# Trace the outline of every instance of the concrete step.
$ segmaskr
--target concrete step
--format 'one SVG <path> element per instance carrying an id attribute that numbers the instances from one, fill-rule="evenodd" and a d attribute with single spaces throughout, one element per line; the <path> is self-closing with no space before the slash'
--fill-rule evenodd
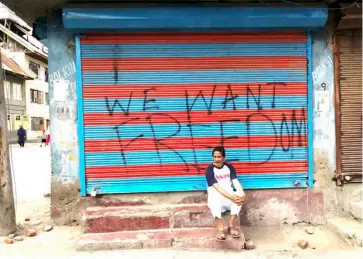
<path id="1" fill-rule="evenodd" d="M 359 201 L 361 202 L 354 202 L 350 203 L 350 212 L 354 218 L 360 221 L 361 223 L 362 221 L 362 215 L 363 205 L 363 201 Z"/>
<path id="2" fill-rule="evenodd" d="M 124 207 L 91 207 L 87 209 L 86 214 L 83 220 L 84 233 L 99 233 L 125 231 L 161 229 L 187 228 L 210 227 L 214 227 L 214 220 L 206 204 L 161 204 L 159 205 L 123 206 Z"/>
<path id="3" fill-rule="evenodd" d="M 243 238 L 237 239 L 227 236 L 224 242 L 217 241 L 215 238 L 216 232 L 216 228 L 185 228 L 181 229 L 162 229 L 154 230 L 132 231 L 115 232 L 105 233 L 98 233 L 84 234 L 75 246 L 78 251 L 96 251 L 105 250 L 128 249 L 142 249 L 165 248 L 188 249 L 221 249 L 240 250 L 244 248 L 245 241 Z"/>
<path id="4" fill-rule="evenodd" d="M 333 218 L 328 220 L 328 228 L 336 234 L 344 241 L 349 245 L 355 247 L 362 247 L 363 243 L 362 244 L 363 236 L 363 228 L 362 223 L 350 218 Z"/>

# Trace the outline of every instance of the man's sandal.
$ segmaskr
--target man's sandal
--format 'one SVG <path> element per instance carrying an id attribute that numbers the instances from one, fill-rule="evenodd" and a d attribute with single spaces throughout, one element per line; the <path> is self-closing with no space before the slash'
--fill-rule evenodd
<path id="1" fill-rule="evenodd" d="M 234 238 L 240 238 L 243 234 L 240 229 L 239 227 L 230 226 L 228 229 L 229 234 Z"/>
<path id="2" fill-rule="evenodd" d="M 224 229 L 218 229 L 217 233 L 216 238 L 218 241 L 225 241 L 226 239 L 224 232 Z"/>

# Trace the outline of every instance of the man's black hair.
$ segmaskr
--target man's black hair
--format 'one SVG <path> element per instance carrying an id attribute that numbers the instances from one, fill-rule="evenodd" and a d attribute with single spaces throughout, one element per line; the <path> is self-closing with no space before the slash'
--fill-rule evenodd
<path id="1" fill-rule="evenodd" d="M 221 153 L 223 157 L 227 156 L 225 155 L 225 151 L 224 147 L 220 146 L 218 146 L 214 148 L 212 152 L 212 157 L 214 155 L 214 151 L 215 153 L 216 151 Z"/>

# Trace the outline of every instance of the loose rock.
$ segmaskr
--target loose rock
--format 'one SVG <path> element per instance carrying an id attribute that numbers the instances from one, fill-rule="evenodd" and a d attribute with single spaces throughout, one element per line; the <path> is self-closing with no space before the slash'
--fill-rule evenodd
<path id="1" fill-rule="evenodd" d="M 255 246 L 253 242 L 254 241 L 249 240 L 245 242 L 245 249 L 247 250 L 251 250 L 255 248 Z"/>
<path id="2" fill-rule="evenodd" d="M 51 198 L 51 194 L 49 193 L 45 193 L 44 196 L 45 197 L 49 198 L 50 196 Z"/>
<path id="3" fill-rule="evenodd" d="M 311 227 L 309 227 L 305 229 L 306 233 L 311 234 L 309 235 L 314 234 L 314 229 Z"/>
<path id="4" fill-rule="evenodd" d="M 34 229 L 30 229 L 24 232 L 25 236 L 32 237 L 36 236 L 36 231 Z"/>
<path id="5" fill-rule="evenodd" d="M 35 226 L 39 225 L 43 222 L 41 220 L 37 220 L 33 222 L 32 225 Z"/>
<path id="6" fill-rule="evenodd" d="M 13 239 L 12 239 L 8 237 L 7 237 L 5 238 L 4 238 L 3 242 L 6 244 L 13 244 L 14 243 Z"/>
<path id="7" fill-rule="evenodd" d="M 25 220 L 26 221 L 30 221 L 30 217 L 26 217 Z"/>
<path id="8" fill-rule="evenodd" d="M 300 240 L 298 243 L 298 246 L 303 249 L 306 249 L 308 245 L 308 241 L 304 240 Z"/>
<path id="9" fill-rule="evenodd" d="M 8 238 L 13 239 L 14 239 L 16 235 L 14 234 L 10 234 L 8 237 Z"/>
<path id="10" fill-rule="evenodd" d="M 20 229 L 24 229 L 24 225 L 20 223 L 16 226 Z"/>
<path id="11" fill-rule="evenodd" d="M 44 227 L 44 231 L 48 232 L 52 230 L 53 228 L 53 226 L 51 225 L 47 225 Z"/>
<path id="12" fill-rule="evenodd" d="M 14 241 L 19 242 L 24 240 L 25 239 L 21 236 L 16 236 L 14 239 Z"/>

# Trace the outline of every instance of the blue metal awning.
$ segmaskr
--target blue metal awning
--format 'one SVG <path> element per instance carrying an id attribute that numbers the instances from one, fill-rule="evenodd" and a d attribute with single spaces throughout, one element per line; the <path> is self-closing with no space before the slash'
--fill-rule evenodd
<path id="1" fill-rule="evenodd" d="M 99 9 L 93 9 L 75 8 L 63 10 L 63 21 L 65 28 L 78 32 L 107 31 L 173 31 L 209 31 L 214 30 L 219 31 L 258 30 L 263 30 L 286 29 L 313 30 L 324 26 L 327 20 L 329 10 L 325 7 L 294 7 L 290 8 L 282 7 L 205 7 L 185 6 L 183 7 L 161 7 L 123 8 L 113 9 L 109 8 Z"/>

